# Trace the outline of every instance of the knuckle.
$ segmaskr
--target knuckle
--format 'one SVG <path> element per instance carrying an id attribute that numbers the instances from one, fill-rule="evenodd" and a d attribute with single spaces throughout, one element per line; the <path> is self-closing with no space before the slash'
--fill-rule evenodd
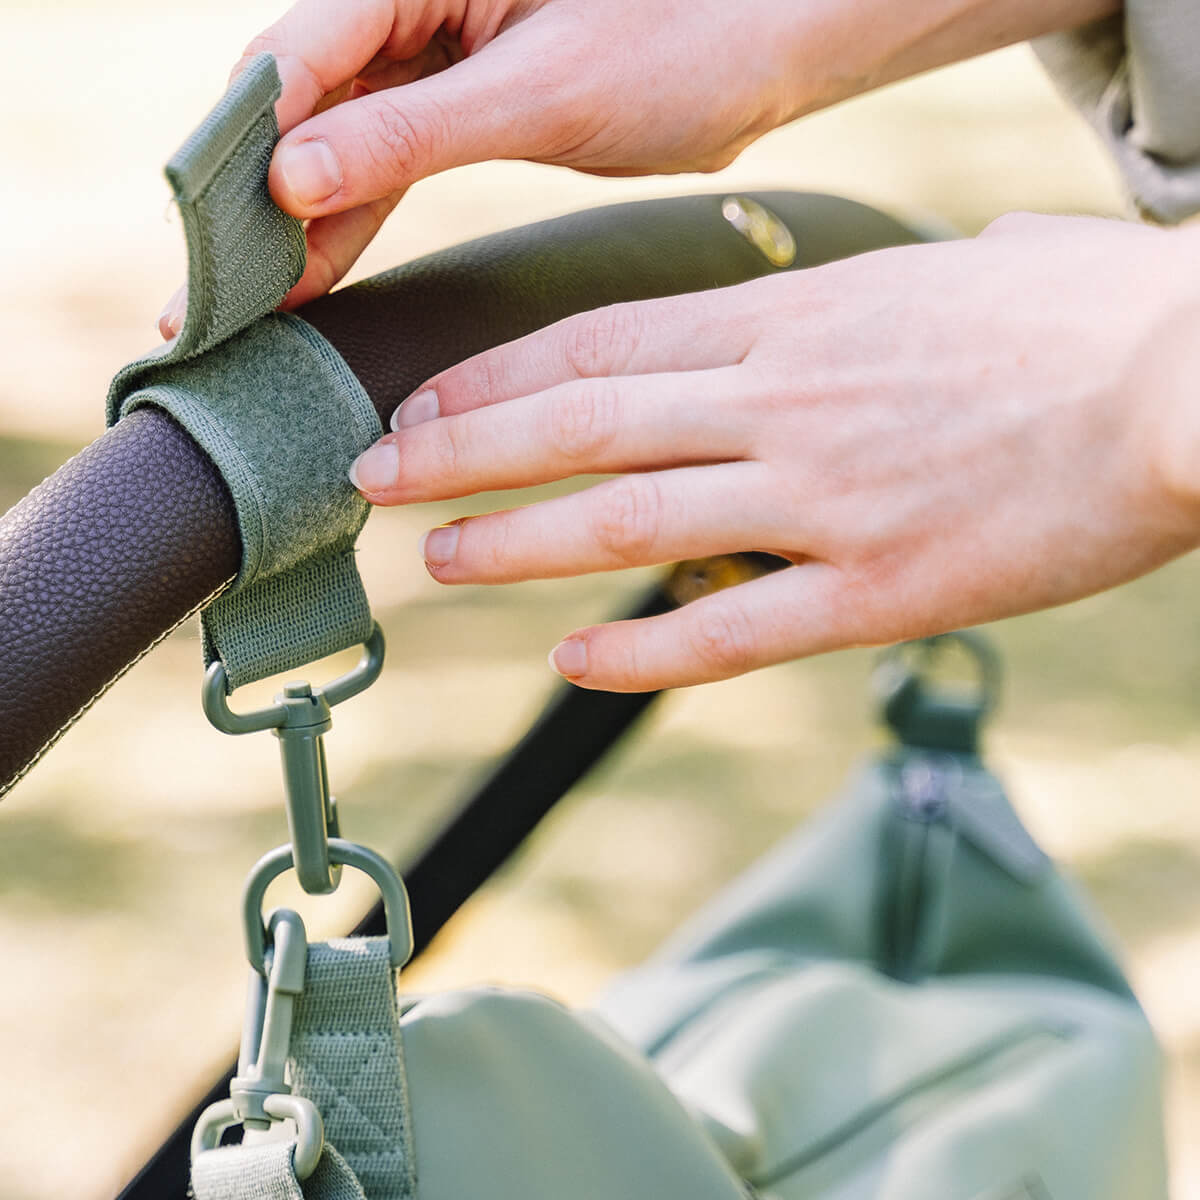
<path id="1" fill-rule="evenodd" d="M 723 675 L 732 675 L 746 671 L 754 665 L 756 634 L 751 621 L 742 609 L 730 603 L 717 601 L 698 605 L 690 627 L 690 645 L 697 658 L 706 666 Z"/>
<path id="2" fill-rule="evenodd" d="M 605 674 L 611 682 L 627 689 L 638 690 L 648 682 L 648 677 L 639 652 L 639 639 L 635 636 L 624 636 L 614 633 L 603 640 L 602 653 L 593 652 L 593 656 L 603 664 Z"/>
<path id="3" fill-rule="evenodd" d="M 502 356 L 488 352 L 477 360 L 467 382 L 469 393 L 468 397 L 472 402 L 481 406 L 489 406 L 509 398 L 511 390 L 510 368 Z"/>
<path id="4" fill-rule="evenodd" d="M 260 53 L 277 53 L 284 49 L 283 41 L 274 29 L 268 29 L 256 35 L 248 42 L 243 50 L 239 66 Z"/>
<path id="5" fill-rule="evenodd" d="M 1041 228 L 1045 219 L 1039 214 L 1027 211 L 1014 211 L 1003 214 L 989 222 L 979 235 L 985 237 L 990 236 L 1029 233 Z"/>
<path id="6" fill-rule="evenodd" d="M 422 434 L 430 439 L 428 465 L 431 475 L 443 481 L 457 479 L 466 468 L 468 451 L 463 428 L 459 421 L 451 419 L 437 422 L 428 422 L 422 429 Z"/>
<path id="7" fill-rule="evenodd" d="M 567 396 L 549 405 L 547 416 L 550 442 L 562 455 L 570 459 L 583 459 L 600 453 L 615 437 L 619 422 L 619 399 L 616 388 L 608 382 L 576 388 Z"/>
<path id="8" fill-rule="evenodd" d="M 507 398 L 506 389 L 508 372 L 496 353 L 489 351 L 466 361 L 430 379 L 425 386 L 437 393 L 441 406 L 442 415 L 472 409 L 487 407 Z"/>
<path id="9" fill-rule="evenodd" d="M 650 476 L 628 476 L 603 486 L 608 490 L 593 522 L 592 532 L 597 545 L 621 565 L 640 565 L 650 560 L 659 535 L 662 517 L 662 499 L 659 487 Z"/>
<path id="10" fill-rule="evenodd" d="M 564 352 L 568 367 L 579 376 L 584 378 L 621 373 L 630 360 L 641 336 L 642 317 L 639 305 L 628 303 L 607 306 L 570 322 L 566 333 Z"/>
<path id="11" fill-rule="evenodd" d="M 493 514 L 464 523 L 464 534 L 460 542 L 457 559 L 459 564 L 485 579 L 504 578 L 512 575 L 514 560 L 514 535 L 513 520 L 509 514 Z M 466 536 L 468 528 L 471 536 Z"/>
<path id="12" fill-rule="evenodd" d="M 372 114 L 363 129 L 364 147 L 371 166 L 391 187 L 410 181 L 427 170 L 440 143 L 438 124 L 432 113 L 401 109 L 396 103 L 382 103 L 367 110 Z"/>

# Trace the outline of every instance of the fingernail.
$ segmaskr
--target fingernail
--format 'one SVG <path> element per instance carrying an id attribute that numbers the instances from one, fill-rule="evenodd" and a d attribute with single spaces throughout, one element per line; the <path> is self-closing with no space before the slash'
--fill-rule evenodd
<path id="1" fill-rule="evenodd" d="M 306 205 L 317 204 L 337 192 L 342 185 L 342 169 L 329 144 L 321 138 L 283 146 L 278 153 L 278 167 L 286 187 L 297 201 Z"/>
<path id="2" fill-rule="evenodd" d="M 460 522 L 435 528 L 424 535 L 419 544 L 420 552 L 425 562 L 433 566 L 443 566 L 449 564 L 455 557 L 460 535 Z"/>
<path id="3" fill-rule="evenodd" d="M 561 675 L 567 678 L 575 678 L 586 674 L 588 666 L 588 656 L 586 643 L 581 640 L 568 638 L 553 649 L 549 656 L 550 666 Z"/>
<path id="4" fill-rule="evenodd" d="M 360 492 L 370 493 L 383 491 L 395 485 L 398 478 L 400 461 L 399 450 L 394 444 L 387 442 L 377 442 L 358 457 L 351 467 L 349 473 L 351 481 Z"/>
<path id="5" fill-rule="evenodd" d="M 159 316 L 158 321 L 158 328 L 163 337 L 168 340 L 178 335 L 182 327 L 186 309 L 186 292 L 184 288 L 179 288 L 169 300 Z"/>
<path id="6" fill-rule="evenodd" d="M 409 397 L 393 413 L 390 424 L 393 431 L 398 431 L 403 428 L 410 427 L 438 417 L 440 410 L 437 394 L 431 390 L 426 390 Z"/>

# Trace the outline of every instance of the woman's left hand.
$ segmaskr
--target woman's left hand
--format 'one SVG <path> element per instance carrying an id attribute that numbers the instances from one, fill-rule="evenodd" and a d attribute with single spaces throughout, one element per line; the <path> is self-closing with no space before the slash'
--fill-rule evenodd
<path id="1" fill-rule="evenodd" d="M 794 566 L 654 618 L 596 626 L 573 633 L 552 652 L 555 669 L 582 686 L 626 692 L 692 684 L 831 649 L 922 636 L 1070 601 L 1141 574 L 1200 542 L 1200 410 L 1191 395 L 1199 366 L 1198 237 L 1089 218 L 1004 218 L 975 240 L 885 250 L 835 264 L 700 294 L 616 306 L 573 318 L 467 361 L 429 380 L 397 412 L 396 429 L 355 463 L 354 481 L 373 504 L 408 504 L 599 473 L 619 476 L 573 494 L 440 527 L 422 541 L 428 571 L 441 583 L 494 583 L 565 576 L 758 548 L 783 556 Z"/>

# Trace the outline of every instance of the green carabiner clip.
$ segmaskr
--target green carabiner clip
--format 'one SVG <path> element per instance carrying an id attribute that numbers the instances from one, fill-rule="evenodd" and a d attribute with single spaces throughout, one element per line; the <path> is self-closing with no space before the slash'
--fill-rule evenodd
<path id="1" fill-rule="evenodd" d="M 309 1098 L 293 1095 L 285 1077 L 295 1004 L 304 987 L 308 942 L 302 919 L 293 910 L 281 909 L 273 911 L 268 923 L 271 951 L 269 967 L 265 973 L 251 970 L 250 989 L 237 1072 L 230 1085 L 230 1098 L 207 1107 L 196 1124 L 191 1143 L 191 1161 L 219 1145 L 222 1133 L 231 1125 L 242 1123 L 247 1135 L 268 1130 L 272 1123 L 291 1118 L 297 1128 L 293 1166 L 298 1181 L 310 1177 L 324 1149 L 324 1125 L 319 1111 Z"/>
<path id="2" fill-rule="evenodd" d="M 279 739 L 290 837 L 295 851 L 295 866 L 300 885 L 308 894 L 327 894 L 337 887 L 341 870 L 329 860 L 328 840 L 340 833 L 335 799 L 330 790 L 323 738 L 332 726 L 331 707 L 367 689 L 381 674 L 385 649 L 382 631 L 376 623 L 355 668 L 319 688 L 302 681 L 287 684 L 270 707 L 242 714 L 232 710 L 228 705 L 227 675 L 222 662 L 213 662 L 206 673 L 202 693 L 203 708 L 211 723 L 222 731 L 234 735 L 270 730 Z"/>

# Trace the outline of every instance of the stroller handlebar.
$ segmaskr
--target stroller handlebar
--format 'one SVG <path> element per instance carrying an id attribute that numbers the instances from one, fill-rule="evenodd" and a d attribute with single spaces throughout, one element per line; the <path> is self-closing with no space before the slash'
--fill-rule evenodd
<path id="1" fill-rule="evenodd" d="M 113 681 L 237 573 L 241 553 L 231 498 L 214 466 L 180 426 L 159 410 L 138 410 L 80 452 L 0 519 L 0 791 L 2 796 Z M 396 407 L 421 381 L 459 360 L 575 313 L 612 303 L 735 284 L 774 271 L 778 265 L 730 215 L 729 198 L 718 194 L 614 205 L 524 227 L 456 246 L 314 301 L 299 313 L 329 339 L 360 378 L 385 425 Z M 791 193 L 757 193 L 753 196 L 788 228 L 798 248 L 794 266 L 809 266 L 888 245 L 920 240 L 912 230 L 866 206 L 826 196 Z"/>

